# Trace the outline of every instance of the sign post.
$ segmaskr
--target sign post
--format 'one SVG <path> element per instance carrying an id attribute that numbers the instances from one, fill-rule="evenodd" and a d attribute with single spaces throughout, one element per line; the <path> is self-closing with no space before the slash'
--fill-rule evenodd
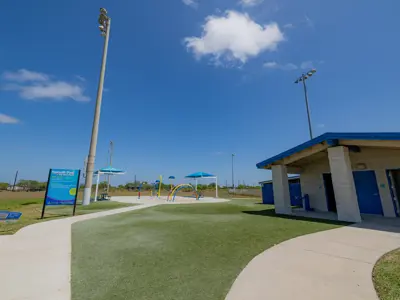
<path id="1" fill-rule="evenodd" d="M 48 179 L 46 191 L 42 211 L 41 218 L 43 220 L 46 206 L 67 205 L 73 205 L 73 215 L 75 215 L 77 198 L 79 186 L 80 170 L 60 169 L 50 169 Z"/>

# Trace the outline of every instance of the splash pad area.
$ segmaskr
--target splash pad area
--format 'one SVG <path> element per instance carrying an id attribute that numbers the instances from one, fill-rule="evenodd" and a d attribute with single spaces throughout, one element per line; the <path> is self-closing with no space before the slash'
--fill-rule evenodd
<path id="1" fill-rule="evenodd" d="M 157 203 L 158 204 L 180 204 L 213 203 L 226 202 L 231 200 L 209 197 L 202 197 L 198 200 L 194 197 L 190 197 L 180 196 L 176 195 L 174 201 L 168 201 L 168 196 L 153 197 L 151 196 L 141 196 L 140 199 L 136 196 L 115 196 L 111 197 L 111 201 L 126 203 L 149 204 Z"/>

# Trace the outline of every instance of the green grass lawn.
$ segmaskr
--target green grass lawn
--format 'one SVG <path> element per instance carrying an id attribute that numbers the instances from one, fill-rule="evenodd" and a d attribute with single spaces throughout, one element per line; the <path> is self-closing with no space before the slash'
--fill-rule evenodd
<path id="1" fill-rule="evenodd" d="M 185 205 L 165 205 L 73 224 L 72 249 L 72 300 L 120 300 L 125 299 L 148 300 L 211 300 L 224 299 L 236 277 L 252 258 L 266 249 L 285 240 L 298 236 L 339 227 L 341 224 L 325 221 L 321 222 L 303 219 L 299 220 L 276 216 L 272 206 L 256 204 L 254 200 L 235 200 L 229 203 Z"/>
<path id="2" fill-rule="evenodd" d="M 378 261 L 374 268 L 373 275 L 374 284 L 380 299 L 383 300 L 400 300 L 400 249 L 398 249 L 385 255 Z"/>
<path id="3" fill-rule="evenodd" d="M 43 202 L 43 198 L 38 199 L 4 199 L 0 200 L 0 210 L 23 212 L 19 221 L 11 223 L 0 222 L 0 235 L 13 234 L 23 227 L 39 222 L 72 216 L 73 206 L 47 206 L 45 216 L 43 220 L 40 220 Z M 79 201 L 76 210 L 76 215 L 80 215 L 118 208 L 129 206 L 133 206 L 131 204 L 103 201 L 105 202 L 97 202 L 87 206 L 82 206 Z"/>

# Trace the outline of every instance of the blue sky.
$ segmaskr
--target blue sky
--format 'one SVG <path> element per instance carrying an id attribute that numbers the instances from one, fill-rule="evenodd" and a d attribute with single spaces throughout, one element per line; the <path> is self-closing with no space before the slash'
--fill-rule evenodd
<path id="1" fill-rule="evenodd" d="M 297 76 L 314 66 L 319 72 L 308 82 L 312 119 L 315 135 L 330 131 L 399 131 L 400 87 L 398 83 L 400 43 L 398 36 L 400 3 L 396 1 L 353 0 L 350 6 L 349 1 L 285 0 L 199 0 L 93 1 L 6 0 L 0 2 L 2 37 L 0 48 L 0 112 L 1 158 L 0 181 L 11 181 L 15 171 L 19 169 L 21 178 L 45 180 L 49 168 L 81 168 L 88 151 L 103 41 L 97 28 L 99 7 L 106 7 L 112 19 L 109 53 L 96 161 L 96 167 L 106 166 L 108 142 L 113 139 L 115 146 L 114 166 L 126 169 L 128 175 L 116 179 L 117 184 L 132 180 L 135 174 L 141 180 L 153 180 L 159 175 L 175 175 L 180 182 L 187 173 L 202 171 L 217 174 L 221 183 L 231 182 L 231 153 L 236 153 L 236 178 L 251 183 L 270 178 L 269 172 L 256 169 L 255 163 L 307 140 L 308 134 L 302 88 L 293 83 Z"/>

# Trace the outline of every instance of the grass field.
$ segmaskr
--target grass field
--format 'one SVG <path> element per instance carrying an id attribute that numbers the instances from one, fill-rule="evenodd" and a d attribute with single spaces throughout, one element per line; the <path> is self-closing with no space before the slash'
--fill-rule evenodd
<path id="1" fill-rule="evenodd" d="M 283 217 L 277 217 L 271 206 L 257 204 L 258 200 L 249 200 L 241 199 L 226 203 L 186 205 L 164 205 L 151 208 L 73 224 L 72 249 L 72 300 L 120 300 L 124 299 L 151 300 L 171 299 L 178 300 L 211 300 L 224 299 L 235 278 L 252 258 L 266 249 L 285 240 L 298 236 L 323 230 L 335 228 L 341 225 L 327 221 L 321 221 Z"/>
<path id="2" fill-rule="evenodd" d="M 23 212 L 22 213 L 21 219 L 14 223 L 0 222 L 0 235 L 13 234 L 23 227 L 39 222 L 44 221 L 71 216 L 73 207 L 71 206 L 50 206 L 46 207 L 46 212 L 44 220 L 40 219 L 43 202 L 43 197 L 39 198 L 32 198 L 35 196 L 37 197 L 40 193 L 28 193 L 24 192 L 18 193 L 7 193 L 10 194 L 7 199 L 5 196 L 6 192 L 0 193 L 3 198 L 0 198 L 0 210 Z M 89 206 L 81 206 L 79 202 L 76 211 L 76 215 L 79 215 L 97 212 L 104 210 L 131 206 L 131 204 L 112 202 L 101 202 L 93 203 Z"/>
<path id="3" fill-rule="evenodd" d="M 400 249 L 398 249 L 385 255 L 378 261 L 374 268 L 373 275 L 374 284 L 380 299 L 383 300 L 400 300 Z"/>
<path id="4" fill-rule="evenodd" d="M 67 217 L 72 215 L 72 206 L 63 206 L 47 207 L 45 217 L 42 221 L 40 218 L 45 192 L 16 192 L 2 191 L 0 194 L 0 210 L 4 210 L 22 212 L 23 214 L 20 220 L 14 223 L 10 223 L 0 222 L 0 235 L 13 234 L 23 227 L 39 222 L 60 218 Z M 113 202 L 98 202 L 87 207 L 81 206 L 79 200 L 78 201 L 76 215 L 92 213 L 100 211 L 129 206 L 131 206 L 131 204 Z M 112 196 L 137 196 L 137 192 L 118 190 L 109 194 Z M 226 190 L 221 190 L 220 195 L 226 198 L 231 197 Z M 215 196 L 215 190 L 213 191 L 205 191 L 204 196 Z M 150 191 L 141 192 L 143 196 L 150 195 Z M 189 195 L 192 193 L 185 193 L 183 191 L 180 195 Z M 168 191 L 163 191 L 163 195 L 168 195 Z M 82 194 L 80 191 L 78 198 L 79 199 Z"/>

